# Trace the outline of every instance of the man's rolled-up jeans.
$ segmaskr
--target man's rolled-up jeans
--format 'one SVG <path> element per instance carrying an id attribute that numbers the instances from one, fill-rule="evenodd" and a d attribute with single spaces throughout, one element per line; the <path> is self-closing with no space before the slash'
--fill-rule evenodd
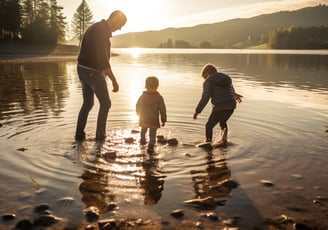
<path id="1" fill-rule="evenodd" d="M 94 94 L 97 97 L 100 105 L 98 113 L 96 132 L 96 140 L 104 140 L 106 136 L 106 124 L 108 112 L 111 106 L 111 101 L 110 99 L 106 82 L 106 77 L 103 72 L 79 65 L 78 64 L 77 69 L 78 75 L 82 85 L 83 103 L 80 110 L 78 117 L 76 132 L 75 138 L 79 140 L 84 140 L 86 135 L 84 130 L 88 119 L 88 115 L 94 104 Z"/>

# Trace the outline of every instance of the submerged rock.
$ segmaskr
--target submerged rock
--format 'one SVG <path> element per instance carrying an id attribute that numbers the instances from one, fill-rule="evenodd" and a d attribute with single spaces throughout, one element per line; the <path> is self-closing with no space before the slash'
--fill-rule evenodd
<path id="1" fill-rule="evenodd" d="M 181 209 L 176 209 L 178 210 L 173 210 L 171 213 L 172 216 L 176 218 L 180 218 L 184 216 L 184 211 Z"/>
<path id="2" fill-rule="evenodd" d="M 224 180 L 216 185 L 211 186 L 210 188 L 213 189 L 224 187 L 229 189 L 233 189 L 239 186 L 239 183 L 236 181 L 229 179 L 225 179 L 227 180 Z"/>
<path id="3" fill-rule="evenodd" d="M 83 210 L 83 212 L 87 220 L 90 222 L 96 221 L 99 217 L 99 209 L 95 206 L 91 206 Z"/>
<path id="4" fill-rule="evenodd" d="M 103 158 L 107 161 L 115 160 L 117 155 L 116 151 L 108 151 L 103 154 Z"/>
<path id="5" fill-rule="evenodd" d="M 178 145 L 178 140 L 175 138 L 170 138 L 172 139 L 168 139 L 167 142 L 169 146 L 174 146 Z"/>
<path id="6" fill-rule="evenodd" d="M 127 137 L 129 138 L 125 138 L 125 143 L 128 144 L 133 144 L 135 140 L 134 139 L 133 137 Z"/>
<path id="7" fill-rule="evenodd" d="M 16 214 L 14 213 L 6 213 L 2 215 L 2 219 L 6 221 L 8 221 L 12 220 L 16 218 Z"/>
<path id="8" fill-rule="evenodd" d="M 40 213 L 46 210 L 50 209 L 50 206 L 46 203 L 42 203 L 44 204 L 41 204 L 35 207 L 34 210 L 35 213 Z"/>
<path id="9" fill-rule="evenodd" d="M 200 209 L 214 209 L 218 204 L 214 198 L 210 196 L 209 197 L 201 198 L 197 198 L 185 201 L 184 202 L 185 204 L 190 205 L 196 207 Z"/>
<path id="10" fill-rule="evenodd" d="M 274 183 L 272 181 L 266 180 L 261 180 L 260 182 L 265 186 L 270 187 L 274 186 Z"/>
<path id="11" fill-rule="evenodd" d="M 32 230 L 33 227 L 33 223 L 31 221 L 27 219 L 22 219 L 24 220 L 21 220 L 16 224 L 14 229 L 17 230 Z"/>
<path id="12" fill-rule="evenodd" d="M 308 226 L 302 223 L 294 223 L 293 226 L 294 229 L 297 230 L 310 230 L 313 229 Z"/>
<path id="13" fill-rule="evenodd" d="M 162 135 L 158 135 L 157 138 L 157 142 L 160 144 L 167 144 L 168 140 Z"/>
<path id="14" fill-rule="evenodd" d="M 113 202 L 109 202 L 111 203 L 107 204 L 107 209 L 108 211 L 112 211 L 116 209 L 118 209 L 117 204 Z"/>
<path id="15" fill-rule="evenodd" d="M 59 223 L 62 219 L 53 215 L 42 215 L 40 216 L 34 220 L 34 225 L 37 226 L 51 226 L 51 225 Z"/>

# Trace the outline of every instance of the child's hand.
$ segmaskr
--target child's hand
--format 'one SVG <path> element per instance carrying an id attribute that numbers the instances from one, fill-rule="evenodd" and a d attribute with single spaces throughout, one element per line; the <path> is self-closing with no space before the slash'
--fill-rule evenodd
<path id="1" fill-rule="evenodd" d="M 242 101 L 243 96 L 239 94 L 235 93 L 235 100 L 239 103 L 243 102 Z"/>
<path id="2" fill-rule="evenodd" d="M 164 127 L 165 126 L 165 122 L 162 122 L 161 126 Z"/>
<path id="3" fill-rule="evenodd" d="M 195 111 L 193 115 L 193 119 L 197 119 L 198 113 Z"/>

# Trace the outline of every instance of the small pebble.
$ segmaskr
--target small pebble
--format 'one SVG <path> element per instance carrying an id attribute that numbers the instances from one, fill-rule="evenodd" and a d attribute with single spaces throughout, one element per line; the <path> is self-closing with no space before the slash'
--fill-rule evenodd
<path id="1" fill-rule="evenodd" d="M 269 187 L 274 186 L 274 183 L 272 181 L 266 180 L 261 180 L 260 182 L 265 186 Z"/>
<path id="2" fill-rule="evenodd" d="M 135 140 L 133 139 L 135 138 L 129 137 L 127 138 L 125 138 L 125 143 L 128 144 L 133 144 Z"/>

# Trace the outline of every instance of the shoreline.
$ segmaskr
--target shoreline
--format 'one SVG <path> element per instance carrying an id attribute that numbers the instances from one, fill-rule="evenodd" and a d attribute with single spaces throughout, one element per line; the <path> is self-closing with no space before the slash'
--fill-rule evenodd
<path id="1" fill-rule="evenodd" d="M 22 54 L 18 55 L 1 55 L 0 53 L 0 64 L 22 63 L 27 63 L 36 62 L 34 63 L 41 62 L 49 62 L 68 61 L 76 61 L 77 59 L 77 54 L 71 54 L 51 55 L 26 55 Z"/>

